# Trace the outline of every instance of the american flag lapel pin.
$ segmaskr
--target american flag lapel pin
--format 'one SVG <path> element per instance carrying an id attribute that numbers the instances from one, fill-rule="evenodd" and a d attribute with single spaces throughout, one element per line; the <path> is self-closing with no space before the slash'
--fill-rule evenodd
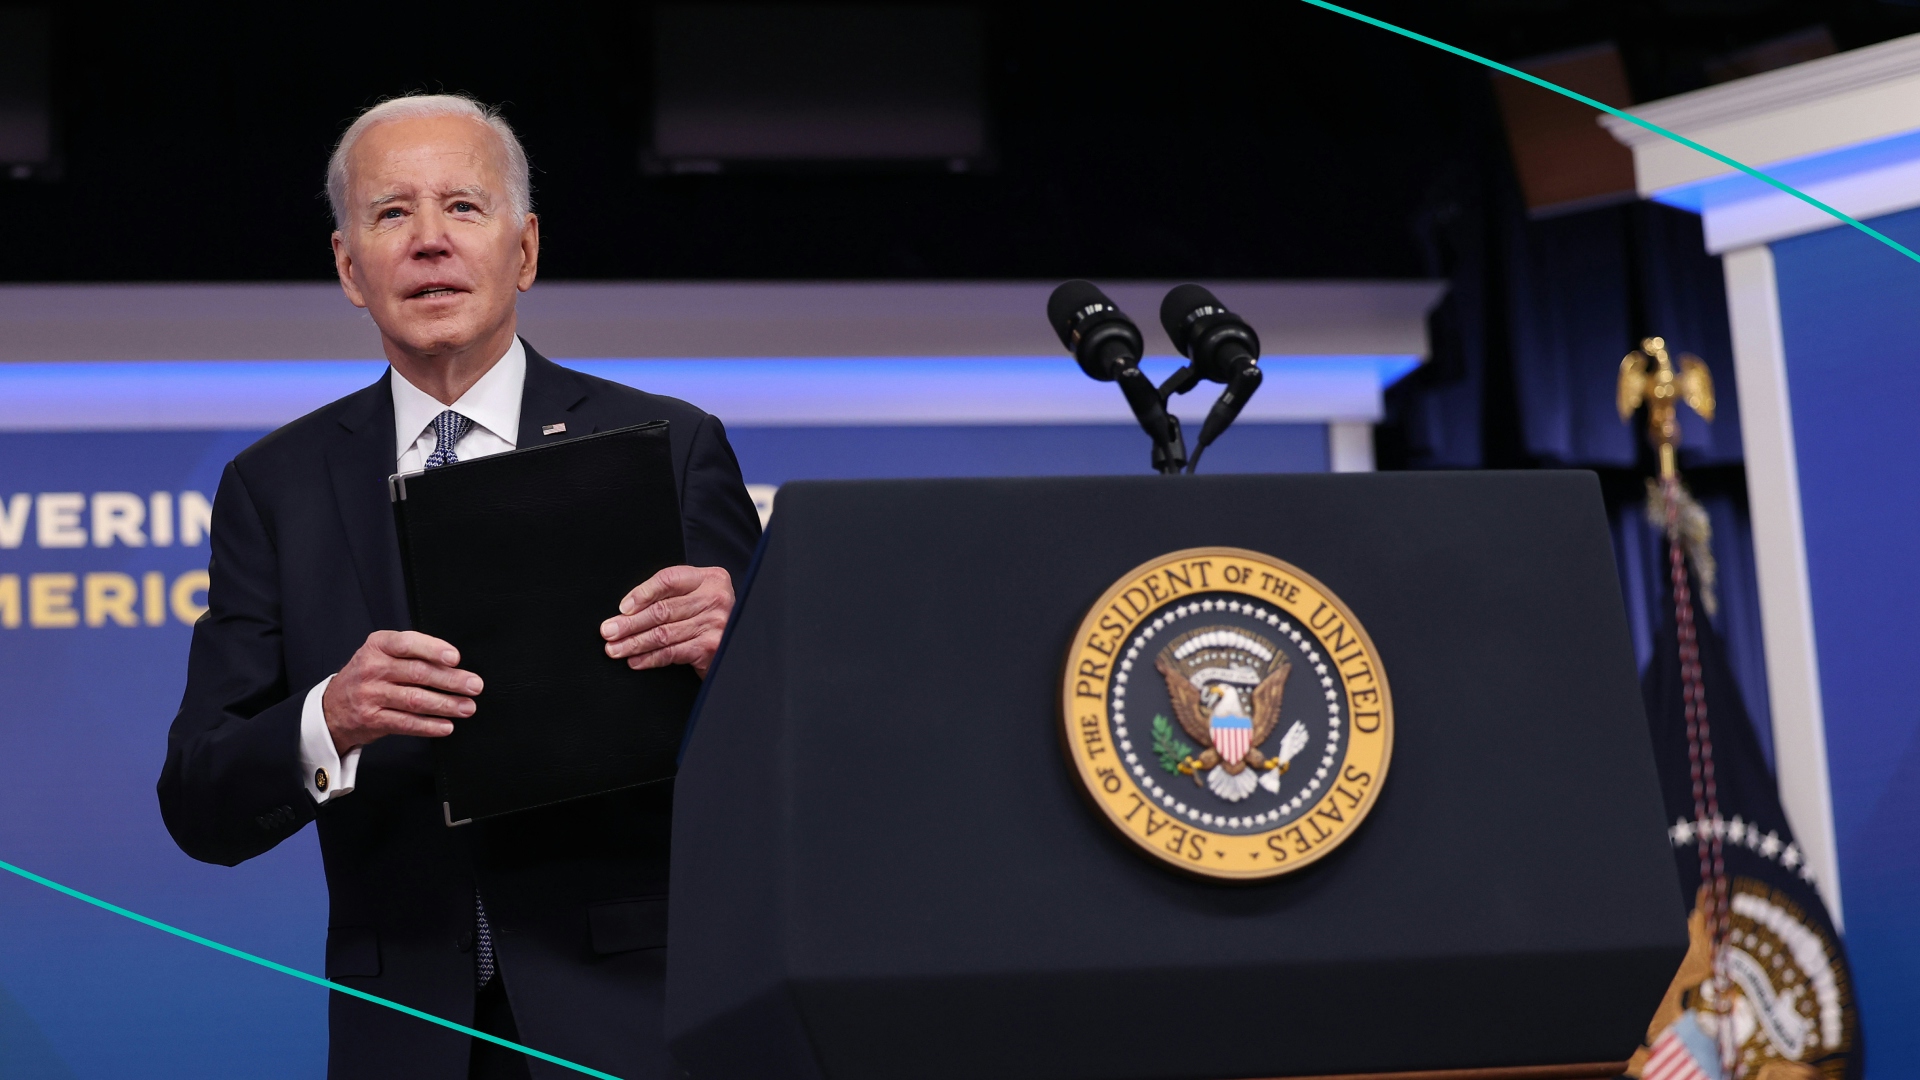
<path id="1" fill-rule="evenodd" d="M 566 423 L 551 424 L 543 425 L 541 429 L 542 435 L 551 435 L 561 433 L 566 430 Z"/>

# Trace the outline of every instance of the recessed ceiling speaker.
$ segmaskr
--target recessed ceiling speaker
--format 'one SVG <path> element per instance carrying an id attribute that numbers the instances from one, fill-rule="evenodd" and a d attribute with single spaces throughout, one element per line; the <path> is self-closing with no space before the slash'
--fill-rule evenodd
<path id="1" fill-rule="evenodd" d="M 0 173 L 17 180 L 46 175 L 54 162 L 50 98 L 51 26 L 48 12 L 40 9 L 0 8 Z"/>
<path id="2" fill-rule="evenodd" d="M 968 7 L 688 5 L 657 7 L 654 22 L 654 103 L 651 147 L 642 160 L 652 172 L 711 172 L 741 168 L 907 165 L 962 171 L 975 169 L 987 153 L 987 127 L 983 113 L 981 16 Z"/>

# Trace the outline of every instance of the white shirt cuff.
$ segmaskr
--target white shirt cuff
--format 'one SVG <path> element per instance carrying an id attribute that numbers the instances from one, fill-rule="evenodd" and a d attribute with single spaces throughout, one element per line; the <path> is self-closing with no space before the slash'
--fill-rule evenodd
<path id="1" fill-rule="evenodd" d="M 301 722 L 301 764 L 306 789 L 315 802 L 323 804 L 331 799 L 352 793 L 362 748 L 355 747 L 342 756 L 337 751 L 325 720 L 322 702 L 323 694 L 334 676 L 329 676 L 310 689 L 304 701 Z"/>

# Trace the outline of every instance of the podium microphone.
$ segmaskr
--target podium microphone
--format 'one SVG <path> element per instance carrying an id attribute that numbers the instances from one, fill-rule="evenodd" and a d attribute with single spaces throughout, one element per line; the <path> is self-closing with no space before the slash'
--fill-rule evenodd
<path id="1" fill-rule="evenodd" d="M 1047 306 L 1048 319 L 1061 341 L 1091 379 L 1118 382 L 1139 424 L 1154 441 L 1153 465 L 1162 474 L 1179 474 L 1186 462 L 1184 442 L 1177 419 L 1168 413 L 1160 393 L 1137 365 L 1144 346 L 1137 326 L 1094 285 L 1081 279 L 1060 284 L 1052 293 Z"/>
<path id="2" fill-rule="evenodd" d="M 1252 327 L 1231 312 L 1203 286 L 1185 283 L 1171 290 L 1162 303 L 1160 314 L 1162 325 L 1180 354 L 1191 361 L 1185 389 L 1195 378 L 1227 384 L 1203 425 L 1187 471 L 1194 472 L 1204 450 L 1230 426 L 1264 378 L 1257 364 L 1260 348 L 1258 338 Z"/>

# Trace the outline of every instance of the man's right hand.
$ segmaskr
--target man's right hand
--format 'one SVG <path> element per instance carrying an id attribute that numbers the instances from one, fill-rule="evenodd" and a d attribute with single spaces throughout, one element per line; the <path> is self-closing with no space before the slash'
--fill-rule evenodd
<path id="1" fill-rule="evenodd" d="M 443 737 L 455 730 L 451 719 L 472 716 L 476 708 L 472 698 L 482 690 L 481 678 L 458 668 L 459 652 L 446 642 L 419 632 L 374 631 L 322 693 L 322 711 L 336 749 L 341 755 L 391 734 Z"/>

